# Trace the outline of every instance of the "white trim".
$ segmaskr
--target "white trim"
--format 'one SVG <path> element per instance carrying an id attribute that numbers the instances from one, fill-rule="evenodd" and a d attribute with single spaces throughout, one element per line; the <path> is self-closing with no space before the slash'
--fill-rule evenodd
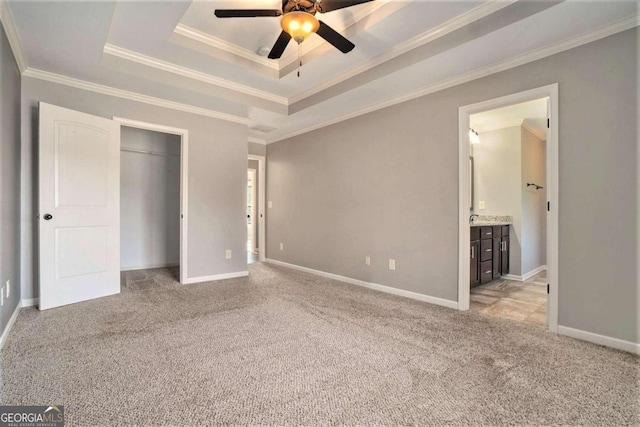
<path id="1" fill-rule="evenodd" d="M 539 139 L 543 141 L 546 141 L 547 137 L 545 133 L 541 131 L 532 125 L 526 120 L 523 120 L 521 126 Z"/>
<path id="2" fill-rule="evenodd" d="M 462 14 L 406 41 L 373 58 L 370 59 L 314 87 L 296 94 L 289 98 L 289 103 L 293 104 L 329 88 L 341 82 L 358 75 L 368 70 L 391 60 L 403 54 L 446 35 L 500 10 L 516 2 L 518 0 L 505 0 L 501 1 L 487 1 L 469 11 Z"/>
<path id="3" fill-rule="evenodd" d="M 0 349 L 2 349 L 7 338 L 9 333 L 11 330 L 23 306 L 21 301 L 19 301 L 15 308 L 9 320 L 5 326 L 1 336 L 0 337 Z"/>
<path id="4" fill-rule="evenodd" d="M 547 269 L 547 268 L 546 264 L 542 266 L 538 267 L 523 275 L 515 275 L 509 274 L 501 276 L 503 279 L 515 281 L 523 282 L 529 279 L 539 273 Z"/>
<path id="5" fill-rule="evenodd" d="M 188 166 L 188 148 L 189 134 L 187 129 L 183 129 L 118 117 L 113 117 L 113 120 L 119 122 L 121 126 L 125 126 L 177 135 L 181 137 L 181 152 L 180 157 L 181 161 L 180 186 L 181 223 L 180 228 L 180 283 L 184 285 L 187 279 L 188 265 Z"/>
<path id="6" fill-rule="evenodd" d="M 39 298 L 33 298 L 29 299 L 22 299 L 21 302 L 21 307 L 26 308 L 24 307 L 28 307 L 37 306 L 39 302 Z"/>
<path id="7" fill-rule="evenodd" d="M 0 21 L 4 29 L 18 67 L 21 74 L 24 73 L 28 66 L 27 61 L 21 46 L 13 20 L 12 14 L 5 0 L 0 0 Z"/>
<path id="8" fill-rule="evenodd" d="M 180 23 L 174 28 L 174 33 L 228 53 L 257 63 L 268 68 L 276 70 L 280 70 L 279 61 L 266 58 L 254 52 L 222 39 L 213 36 L 209 34 Z"/>
<path id="9" fill-rule="evenodd" d="M 252 210 L 250 215 L 252 219 L 250 227 L 251 231 L 251 253 L 257 253 L 256 236 L 256 218 L 259 222 L 259 209 L 256 205 L 256 200 L 258 200 L 259 196 L 255 190 L 255 185 L 258 178 L 258 170 L 254 168 L 248 168 L 248 176 L 250 176 L 253 182 L 251 206 Z"/>
<path id="10" fill-rule="evenodd" d="M 640 344 L 615 338 L 597 334 L 560 325 L 556 328 L 558 334 L 585 341 L 596 344 L 621 350 L 640 355 Z"/>
<path id="11" fill-rule="evenodd" d="M 350 284 L 355 285 L 382 292 L 412 299 L 453 309 L 458 309 L 458 302 L 400 289 L 392 287 L 364 281 L 321 271 L 308 268 L 272 259 L 266 259 L 266 262 L 272 264 L 323 277 Z"/>
<path id="12" fill-rule="evenodd" d="M 104 45 L 103 53 L 174 74 L 241 93 L 287 106 L 288 105 L 288 98 L 261 90 L 208 74 L 145 55 L 132 51 L 108 43 Z"/>
<path id="13" fill-rule="evenodd" d="M 248 142 L 255 143 L 263 145 L 265 145 L 267 144 L 266 140 L 250 136 L 248 138 Z"/>
<path id="14" fill-rule="evenodd" d="M 468 201 L 470 192 L 468 159 L 470 150 L 468 136 L 470 116 L 477 113 L 542 98 L 548 97 L 550 101 L 550 109 L 549 113 L 550 121 L 549 137 L 547 143 L 546 161 L 547 177 L 547 199 L 551 205 L 551 211 L 547 213 L 547 243 L 548 281 L 550 288 L 547 313 L 549 330 L 557 333 L 558 303 L 558 218 L 559 205 L 558 190 L 559 186 L 558 161 L 559 154 L 558 149 L 558 83 L 550 85 L 513 94 L 465 106 L 459 107 L 459 136 L 458 140 L 459 158 L 459 221 L 458 288 L 458 301 L 460 310 L 468 310 L 470 305 L 469 266 L 470 242 L 470 234 Z"/>
<path id="15" fill-rule="evenodd" d="M 523 119 L 517 119 L 515 120 L 507 121 L 503 121 L 499 123 L 489 126 L 478 126 L 470 124 L 471 128 L 480 133 L 487 132 L 504 129 L 512 127 L 519 127 L 523 125 Z"/>
<path id="16" fill-rule="evenodd" d="M 165 268 L 177 267 L 181 264 L 177 263 L 162 263 L 160 264 L 156 264 L 139 266 L 120 268 L 121 273 L 122 272 L 133 271 L 150 269 Z"/>
<path id="17" fill-rule="evenodd" d="M 278 136 L 267 139 L 267 144 L 273 143 L 329 126 L 382 109 L 418 98 L 472 81 L 547 57 L 600 39 L 632 28 L 640 24 L 639 15 L 634 15 L 590 32 L 522 54 L 510 59 L 488 66 L 484 67 L 426 86 L 421 89 L 413 90 L 409 93 L 351 113 Z"/>
<path id="18" fill-rule="evenodd" d="M 204 276 L 191 278 L 187 278 L 183 284 L 193 284 L 207 282 L 223 280 L 244 277 L 249 276 L 248 271 L 240 271 L 242 272 L 227 273 L 208 276 Z"/>
<path id="19" fill-rule="evenodd" d="M 89 91 L 157 106 L 205 116 L 232 122 L 248 125 L 251 121 L 247 118 L 193 106 L 137 93 L 108 86 L 77 79 L 45 71 L 34 69 L 29 67 L 23 72 L 23 76 L 51 82 Z"/>
<path id="20" fill-rule="evenodd" d="M 259 186 L 259 199 L 258 206 L 259 224 L 258 243 L 259 249 L 258 253 L 260 262 L 265 262 L 266 258 L 266 208 L 265 210 L 266 202 L 266 156 L 248 155 L 248 159 L 253 160 L 257 160 L 259 164 L 258 172 Z"/>

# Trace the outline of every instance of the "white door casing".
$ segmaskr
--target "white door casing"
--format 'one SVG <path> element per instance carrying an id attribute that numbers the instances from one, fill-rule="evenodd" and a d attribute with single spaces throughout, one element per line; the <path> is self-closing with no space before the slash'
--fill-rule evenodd
<path id="1" fill-rule="evenodd" d="M 41 310 L 120 293 L 120 245 L 119 238 L 120 206 L 119 184 L 120 176 L 120 124 L 114 121 L 40 102 L 39 120 L 39 306 Z"/>

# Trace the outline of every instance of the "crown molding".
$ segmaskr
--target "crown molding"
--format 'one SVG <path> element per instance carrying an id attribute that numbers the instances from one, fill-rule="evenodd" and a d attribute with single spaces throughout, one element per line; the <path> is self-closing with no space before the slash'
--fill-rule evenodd
<path id="1" fill-rule="evenodd" d="M 255 137 L 249 136 L 248 138 L 248 142 L 264 145 L 268 144 L 267 143 L 266 140 L 257 138 Z"/>
<path id="2" fill-rule="evenodd" d="M 490 75 L 513 68 L 584 45 L 640 25 L 640 14 L 635 14 L 628 17 L 575 37 L 569 38 L 517 56 L 511 59 L 488 66 L 448 79 L 432 84 L 410 93 L 351 113 L 346 115 L 304 128 L 293 131 L 282 135 L 267 139 L 267 144 L 273 143 L 300 135 L 385 108 L 418 98 Z"/>
<path id="3" fill-rule="evenodd" d="M 0 19 L 8 40 L 21 75 L 28 68 L 28 64 L 17 35 L 17 32 L 14 24 L 12 15 L 7 3 L 5 0 L 0 0 Z"/>
<path id="4" fill-rule="evenodd" d="M 273 102 L 287 106 L 289 100 L 285 97 L 276 95 L 272 93 L 260 90 L 211 75 L 154 58 L 135 52 L 107 43 L 104 48 L 103 52 L 116 57 L 161 70 L 206 83 Z"/>
<path id="5" fill-rule="evenodd" d="M 181 111 L 246 125 L 251 122 L 248 118 L 233 115 L 216 111 L 193 106 L 137 93 L 91 82 L 81 80 L 45 71 L 32 68 L 27 68 L 23 74 L 24 76 L 85 90 L 110 96 L 139 102 L 160 107 Z"/>
<path id="6" fill-rule="evenodd" d="M 543 141 L 546 141 L 547 139 L 546 133 L 541 131 L 526 120 L 522 120 L 521 126 L 532 134 L 537 138 Z"/>
<path id="7" fill-rule="evenodd" d="M 298 102 L 304 99 L 329 88 L 337 84 L 393 59 L 401 55 L 437 39 L 498 11 L 516 2 L 518 0 L 491 0 L 433 28 L 398 45 L 389 50 L 330 79 L 314 87 L 295 94 L 289 98 L 290 105 Z"/>
<path id="8" fill-rule="evenodd" d="M 254 52 L 201 31 L 183 24 L 178 24 L 174 30 L 174 33 L 212 47 L 242 58 L 255 62 L 260 65 L 279 71 L 280 69 L 279 61 L 272 60 L 261 56 Z"/>

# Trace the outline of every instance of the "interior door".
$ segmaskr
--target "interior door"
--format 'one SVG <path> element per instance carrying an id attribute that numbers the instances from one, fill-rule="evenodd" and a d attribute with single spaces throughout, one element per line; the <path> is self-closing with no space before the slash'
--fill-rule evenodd
<path id="1" fill-rule="evenodd" d="M 120 124 L 114 121 L 47 104 L 40 102 L 39 115 L 39 309 L 46 309 L 115 294 L 120 292 L 119 172 Z"/>

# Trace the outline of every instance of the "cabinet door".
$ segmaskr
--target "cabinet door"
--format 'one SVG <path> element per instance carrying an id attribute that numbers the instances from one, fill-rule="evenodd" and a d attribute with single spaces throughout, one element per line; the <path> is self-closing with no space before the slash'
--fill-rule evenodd
<path id="1" fill-rule="evenodd" d="M 501 275 L 505 275 L 509 273 L 509 258 L 510 246 L 509 237 L 502 237 L 502 252 L 500 252 L 501 264 Z"/>
<path id="2" fill-rule="evenodd" d="M 478 286 L 480 282 L 479 269 L 480 245 L 480 241 L 471 242 L 470 267 L 470 287 Z"/>
<path id="3" fill-rule="evenodd" d="M 501 237 L 495 237 L 493 240 L 493 259 L 492 257 L 493 265 L 492 263 L 493 277 L 494 279 L 499 278 L 501 274 L 501 255 L 502 241 Z"/>

